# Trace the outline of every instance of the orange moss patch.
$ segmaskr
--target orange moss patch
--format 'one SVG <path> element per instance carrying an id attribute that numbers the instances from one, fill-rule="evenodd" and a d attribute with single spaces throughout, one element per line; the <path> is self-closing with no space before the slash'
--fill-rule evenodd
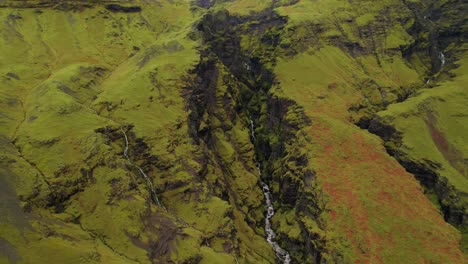
<path id="1" fill-rule="evenodd" d="M 424 195 L 420 186 L 413 176 L 405 171 L 396 161 L 387 154 L 380 141 L 366 132 L 348 124 L 317 115 L 311 119 L 315 122 L 308 130 L 313 142 L 312 163 L 324 192 L 329 198 L 330 219 L 329 228 L 347 239 L 350 243 L 352 252 L 356 257 L 355 263 L 386 263 L 390 261 L 412 263 L 432 261 L 448 263 L 461 263 L 463 256 L 458 248 L 459 234 L 445 222 L 439 213 Z"/>
<path id="2" fill-rule="evenodd" d="M 448 142 L 446 138 L 441 131 L 437 128 L 437 118 L 432 114 L 428 112 L 428 118 L 426 121 L 426 125 L 430 132 L 431 137 L 435 145 L 439 151 L 450 164 L 454 168 L 463 175 L 466 174 L 465 170 L 464 159 L 463 155 L 452 145 Z"/>

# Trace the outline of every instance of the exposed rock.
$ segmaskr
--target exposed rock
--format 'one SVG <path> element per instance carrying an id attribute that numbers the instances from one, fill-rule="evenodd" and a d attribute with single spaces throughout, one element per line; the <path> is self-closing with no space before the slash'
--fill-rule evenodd
<path id="1" fill-rule="evenodd" d="M 107 10 L 114 12 L 133 13 L 137 12 L 141 12 L 141 7 L 139 6 L 124 6 L 117 4 L 109 4 L 105 6 Z"/>

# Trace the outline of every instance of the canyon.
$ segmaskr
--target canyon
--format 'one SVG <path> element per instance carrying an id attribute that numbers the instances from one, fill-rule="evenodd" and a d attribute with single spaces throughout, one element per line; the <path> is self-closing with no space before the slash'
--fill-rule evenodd
<path id="1" fill-rule="evenodd" d="M 0 263 L 424 263 L 465 263 L 468 250 L 467 216 L 468 174 L 468 103 L 467 3 L 461 0 L 313 0 L 78 0 L 0 0 L 0 198 Z"/>

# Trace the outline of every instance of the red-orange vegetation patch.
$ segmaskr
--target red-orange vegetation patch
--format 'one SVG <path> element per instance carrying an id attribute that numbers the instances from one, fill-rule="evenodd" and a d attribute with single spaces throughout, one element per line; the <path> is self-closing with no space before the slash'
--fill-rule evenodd
<path id="1" fill-rule="evenodd" d="M 335 221 L 337 218 L 337 214 L 335 210 L 332 210 L 330 211 L 331 221 Z"/>
<path id="2" fill-rule="evenodd" d="M 317 118 L 308 131 L 314 142 L 313 165 L 324 192 L 329 198 L 329 205 L 331 217 L 330 228 L 341 234 L 347 239 L 352 250 L 357 257 L 356 263 L 386 263 L 392 255 L 399 256 L 408 254 L 408 261 L 416 262 L 420 256 L 444 259 L 459 260 L 463 257 L 458 249 L 456 237 L 437 211 L 424 195 L 420 186 L 412 175 L 408 174 L 394 159 L 388 156 L 380 141 L 367 135 L 353 127 L 344 135 L 342 130 L 333 130 L 333 125 Z"/>
<path id="3" fill-rule="evenodd" d="M 447 153 L 450 151 L 450 147 L 449 144 L 445 138 L 442 134 L 435 126 L 432 122 L 428 122 L 426 123 L 430 131 L 431 136 L 434 142 L 438 148 L 442 153 Z"/>
<path id="4" fill-rule="evenodd" d="M 446 138 L 440 130 L 436 127 L 437 119 L 433 114 L 428 114 L 428 120 L 426 120 L 426 125 L 430 132 L 433 141 L 439 151 L 450 164 L 463 175 L 466 175 L 465 168 L 465 164 L 463 155 L 452 145 L 448 142 Z"/>

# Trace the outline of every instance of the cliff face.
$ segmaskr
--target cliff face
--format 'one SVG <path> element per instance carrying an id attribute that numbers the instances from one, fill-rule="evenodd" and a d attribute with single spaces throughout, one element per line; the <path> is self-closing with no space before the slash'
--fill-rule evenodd
<path id="1" fill-rule="evenodd" d="M 466 120 L 466 5 L 461 1 L 338 1 L 10 1 L 0 1 L 1 36 L 0 92 L 0 186 L 3 203 L 0 213 L 0 260 L 13 263 L 281 263 L 265 236 L 265 185 L 269 189 L 275 213 L 270 220 L 276 236 L 275 242 L 290 255 L 291 263 L 411 263 L 416 262 L 463 263 L 466 249 L 467 153 Z"/>

